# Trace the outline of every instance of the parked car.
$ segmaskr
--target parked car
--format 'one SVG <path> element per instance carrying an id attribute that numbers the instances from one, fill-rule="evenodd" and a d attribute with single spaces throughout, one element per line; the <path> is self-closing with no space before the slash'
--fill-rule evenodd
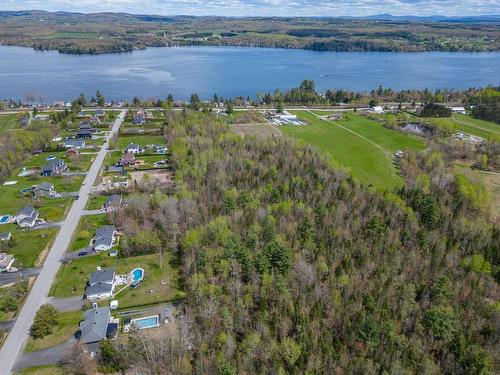
<path id="1" fill-rule="evenodd" d="M 79 258 L 81 256 L 86 256 L 87 254 L 87 252 L 85 251 L 80 251 L 78 254 Z"/>

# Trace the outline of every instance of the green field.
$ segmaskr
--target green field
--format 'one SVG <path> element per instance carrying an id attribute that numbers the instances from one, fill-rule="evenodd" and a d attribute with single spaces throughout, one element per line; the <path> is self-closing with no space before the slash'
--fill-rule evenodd
<path id="1" fill-rule="evenodd" d="M 64 343 L 70 339 L 75 334 L 78 329 L 78 324 L 83 318 L 82 311 L 78 310 L 78 311 L 59 313 L 57 315 L 58 324 L 54 329 L 52 334 L 46 336 L 40 339 L 34 339 L 30 337 L 27 342 L 25 349 L 25 352 L 31 352 L 45 349 L 53 347 Z"/>
<path id="2" fill-rule="evenodd" d="M 164 145 L 166 144 L 166 140 L 164 136 L 150 135 L 120 135 L 117 143 L 116 148 L 122 150 L 126 148 L 128 144 L 133 143 L 138 145 L 142 147 L 153 144 Z"/>
<path id="3" fill-rule="evenodd" d="M 489 139 L 491 137 L 496 137 L 500 140 L 500 125 L 493 123 L 473 118 L 469 116 L 465 115 L 458 114 L 454 114 L 453 119 L 456 124 L 458 129 L 463 132 L 471 134 L 485 139 Z"/>
<path id="4" fill-rule="evenodd" d="M 0 132 L 9 130 L 14 129 L 19 129 L 19 124 L 18 115 L 16 114 L 3 114 L 1 115 L 0 116 Z"/>
<path id="5" fill-rule="evenodd" d="M 11 232 L 14 241 L 9 244 L 2 243 L 1 246 L 3 251 L 15 256 L 16 261 L 14 266 L 22 266 L 26 268 L 33 267 L 35 264 L 40 254 L 51 242 L 58 231 L 58 228 L 52 228 L 32 230 L 26 229 L 18 229 L 16 224 L 0 225 L 0 233 L 7 232 Z"/>
<path id="6" fill-rule="evenodd" d="M 117 274 L 124 274 L 130 272 L 136 267 L 142 267 L 145 271 L 145 280 L 135 289 L 126 288 L 115 297 L 119 302 L 119 307 L 124 308 L 174 300 L 184 297 L 184 292 L 179 288 L 177 266 L 172 263 L 170 254 L 165 254 L 163 262 L 163 271 L 159 266 L 159 256 L 155 254 L 126 258 L 111 257 L 106 254 L 87 257 L 75 260 L 63 265 L 59 271 L 51 290 L 50 295 L 61 298 L 83 295 L 86 283 L 91 273 L 95 271 L 98 265 L 104 268 L 115 267 Z"/>
<path id="7" fill-rule="evenodd" d="M 285 134 L 293 136 L 317 147 L 333 157 L 338 163 L 351 171 L 353 175 L 365 184 L 370 184 L 381 189 L 393 189 L 403 184 L 403 179 L 398 174 L 397 170 L 393 164 L 392 152 L 398 149 L 410 148 L 415 149 L 423 149 L 423 143 L 420 139 L 387 129 L 378 123 L 353 114 L 348 116 L 339 124 L 320 119 L 312 113 L 304 111 L 293 112 L 309 124 L 305 126 L 283 125 L 279 127 Z"/>

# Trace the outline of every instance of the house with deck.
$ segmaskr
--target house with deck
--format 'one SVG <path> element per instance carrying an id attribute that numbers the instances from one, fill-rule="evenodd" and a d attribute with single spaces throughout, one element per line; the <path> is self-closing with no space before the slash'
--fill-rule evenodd
<path id="1" fill-rule="evenodd" d="M 54 176 L 62 174 L 62 173 L 67 171 L 68 167 L 62 159 L 51 159 L 53 160 L 49 160 L 47 164 L 42 168 L 42 176 Z"/>
<path id="2" fill-rule="evenodd" d="M 16 216 L 16 222 L 20 228 L 30 228 L 34 226 L 35 225 L 39 215 L 37 211 L 31 206 L 25 206 Z"/>
<path id="3" fill-rule="evenodd" d="M 90 355 L 91 357 L 95 357 L 99 349 L 99 343 L 104 339 L 112 339 L 116 337 L 119 321 L 112 318 L 110 307 L 99 307 L 95 302 L 91 309 L 84 311 L 84 320 L 80 322 L 79 326 L 80 332 L 80 342 L 84 345 L 86 350 Z"/>
<path id="4" fill-rule="evenodd" d="M 54 185 L 48 182 L 43 182 L 41 183 L 33 186 L 31 189 L 33 196 L 38 197 L 58 197 L 61 195 L 56 192 L 56 190 L 55 192 Z"/>
<path id="5" fill-rule="evenodd" d="M 106 251 L 111 249 L 115 245 L 116 237 L 116 228 L 112 225 L 106 225 L 97 229 L 94 238 L 93 243 L 93 247 L 95 251 Z"/>
<path id="6" fill-rule="evenodd" d="M 92 273 L 86 287 L 84 297 L 89 300 L 96 300 L 110 298 L 113 294 L 115 286 L 115 272 L 114 268 L 104 269 L 97 267 L 96 271 Z"/>

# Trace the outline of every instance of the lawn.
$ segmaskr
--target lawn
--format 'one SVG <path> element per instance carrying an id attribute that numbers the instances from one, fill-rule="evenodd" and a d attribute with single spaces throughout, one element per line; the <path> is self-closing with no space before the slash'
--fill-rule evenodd
<path id="1" fill-rule="evenodd" d="M 332 157 L 337 162 L 351 171 L 353 175 L 365 184 L 371 184 L 378 188 L 391 190 L 402 185 L 404 181 L 398 174 L 393 162 L 391 154 L 368 140 L 338 125 L 318 118 L 313 114 L 303 111 L 295 112 L 303 120 L 307 121 L 309 125 L 282 125 L 278 127 L 286 134 L 297 138 L 320 149 Z M 354 123 L 344 124 L 345 127 L 355 127 Z"/>
<path id="2" fill-rule="evenodd" d="M 76 251 L 84 248 L 88 246 L 95 233 L 95 230 L 101 226 L 111 224 L 105 213 L 101 215 L 93 215 L 83 216 L 80 221 L 76 230 L 74 236 L 72 243 L 70 247 L 70 251 Z"/>
<path id="3" fill-rule="evenodd" d="M 58 193 L 65 192 L 73 192 L 79 190 L 84 177 L 82 176 L 66 176 L 44 177 L 40 176 L 20 177 L 17 176 L 12 178 L 18 182 L 14 185 L 4 185 L 0 186 L 0 214 L 15 214 L 26 205 L 33 205 L 39 212 L 41 217 L 48 221 L 59 221 L 63 219 L 66 209 L 72 202 L 72 197 L 50 198 L 42 198 L 34 200 L 30 194 L 24 195 L 21 190 L 29 188 L 44 181 L 52 183 L 55 189 Z"/>
<path id="4" fill-rule="evenodd" d="M 12 233 L 13 241 L 8 244 L 2 244 L 2 250 L 14 256 L 16 260 L 15 266 L 22 266 L 26 268 L 32 267 L 36 264 L 41 252 L 51 243 L 58 231 L 58 228 L 52 228 L 32 230 L 26 229 L 18 229 L 16 224 L 0 225 L 0 232 L 10 231 Z"/>
<path id="5" fill-rule="evenodd" d="M 54 365 L 47 365 L 45 366 L 38 366 L 30 367 L 14 373 L 16 375 L 64 375 L 64 371 L 62 367 Z"/>
<path id="6" fill-rule="evenodd" d="M 386 128 L 380 123 L 356 114 L 344 114 L 343 118 L 337 122 L 342 125 L 371 140 L 386 150 L 393 153 L 398 150 L 410 149 L 415 150 L 423 150 L 425 147 L 424 139 L 415 135 L 407 134 Z"/>
<path id="7" fill-rule="evenodd" d="M 128 144 L 133 143 L 138 145 L 142 147 L 153 144 L 166 145 L 166 141 L 165 137 L 156 135 L 120 135 L 117 143 L 116 148 L 122 150 L 126 148 Z"/>
<path id="8" fill-rule="evenodd" d="M 174 300 L 183 298 L 184 294 L 179 287 L 177 266 L 173 264 L 171 255 L 165 255 L 163 263 L 163 271 L 159 266 L 159 254 L 146 255 L 128 258 L 122 258 L 110 257 L 106 254 L 99 255 L 78 259 L 63 265 L 59 271 L 51 290 L 50 295 L 61 298 L 83 295 L 86 283 L 91 273 L 95 271 L 98 265 L 104 268 L 115 267 L 117 274 L 124 274 L 130 272 L 136 267 L 142 267 L 145 271 L 145 279 L 136 289 L 127 288 L 118 294 L 114 299 L 118 299 L 120 308 L 125 308 Z"/>
<path id="9" fill-rule="evenodd" d="M 458 114 L 454 114 L 453 119 L 456 124 L 457 128 L 461 131 L 467 133 L 486 139 L 488 139 L 493 136 L 500 139 L 500 125 L 493 123 L 481 120 L 465 115 Z"/>
<path id="10" fill-rule="evenodd" d="M 62 344 L 69 340 L 74 335 L 78 329 L 78 324 L 83 318 L 83 313 L 79 309 L 78 311 L 66 312 L 57 314 L 58 324 L 54 329 L 53 333 L 40 339 L 34 339 L 30 337 L 27 342 L 25 349 L 25 352 L 31 352 L 49 348 Z"/>
<path id="11" fill-rule="evenodd" d="M 19 124 L 18 115 L 16 114 L 3 114 L 1 115 L 0 116 L 0 132 L 1 132 L 13 129 L 19 129 Z"/>
<path id="12" fill-rule="evenodd" d="M 104 203 L 107 201 L 108 197 L 108 196 L 99 195 L 97 196 L 91 196 L 88 201 L 87 204 L 86 209 L 88 210 L 92 210 L 101 209 Z"/>
<path id="13" fill-rule="evenodd" d="M 48 163 L 47 158 L 49 155 L 64 160 L 68 167 L 69 171 L 75 171 L 79 172 L 86 171 L 90 168 L 91 163 L 95 156 L 96 155 L 80 155 L 76 158 L 73 159 L 66 157 L 66 151 L 60 151 L 58 152 L 52 152 L 42 153 L 39 155 L 32 155 L 23 165 L 28 169 L 40 169 Z"/>

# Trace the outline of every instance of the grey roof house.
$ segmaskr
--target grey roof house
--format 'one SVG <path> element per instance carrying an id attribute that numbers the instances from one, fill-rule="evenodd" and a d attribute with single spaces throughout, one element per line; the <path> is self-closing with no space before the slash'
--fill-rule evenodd
<path id="1" fill-rule="evenodd" d="M 108 269 L 99 269 L 91 274 L 90 278 L 87 284 L 84 297 L 90 300 L 102 299 L 111 297 L 113 293 L 115 284 L 115 270 L 112 268 Z"/>
<path id="2" fill-rule="evenodd" d="M 42 168 L 42 175 L 45 176 L 49 176 L 58 175 L 64 172 L 68 169 L 67 166 L 63 160 L 59 159 L 52 159 L 54 160 L 49 160 L 47 164 Z"/>
<path id="3" fill-rule="evenodd" d="M 74 148 L 79 149 L 85 147 L 85 141 L 82 139 L 66 139 L 64 142 L 64 147 L 67 148 Z"/>
<path id="4" fill-rule="evenodd" d="M 0 233 L 0 241 L 6 241 L 10 240 L 12 235 L 11 236 L 11 232 L 2 232 L 4 233 Z"/>
<path id="5" fill-rule="evenodd" d="M 31 190 L 33 195 L 36 197 L 57 197 L 58 195 L 54 188 L 54 185 L 50 183 L 46 182 L 43 182 L 39 184 L 34 186 L 33 186 Z"/>
<path id="6" fill-rule="evenodd" d="M 0 272 L 8 272 L 12 266 L 15 260 L 13 256 L 0 252 Z"/>
<path id="7" fill-rule="evenodd" d="M 114 226 L 110 225 L 106 225 L 97 229 L 94 238 L 94 242 L 93 247 L 95 251 L 103 251 L 111 249 L 114 244 L 115 240 L 115 233 L 116 231 Z"/>
<path id="8" fill-rule="evenodd" d="M 121 195 L 117 194 L 112 194 L 114 195 L 109 196 L 103 206 L 103 211 L 109 211 L 107 212 L 120 208 L 122 202 L 122 198 Z"/>
<path id="9" fill-rule="evenodd" d="M 93 307 L 94 308 L 84 311 L 84 320 L 80 322 L 79 326 L 81 334 L 80 335 L 80 341 L 85 344 L 92 357 L 96 354 L 98 350 L 100 341 L 106 338 L 113 338 L 116 333 L 116 325 L 113 321 L 110 310 L 110 307 L 105 307 L 99 308 L 95 303 Z"/>
<path id="10" fill-rule="evenodd" d="M 25 206 L 16 216 L 16 223 L 22 228 L 26 228 L 33 227 L 35 224 L 38 217 L 38 214 L 35 209 L 31 206 Z"/>

